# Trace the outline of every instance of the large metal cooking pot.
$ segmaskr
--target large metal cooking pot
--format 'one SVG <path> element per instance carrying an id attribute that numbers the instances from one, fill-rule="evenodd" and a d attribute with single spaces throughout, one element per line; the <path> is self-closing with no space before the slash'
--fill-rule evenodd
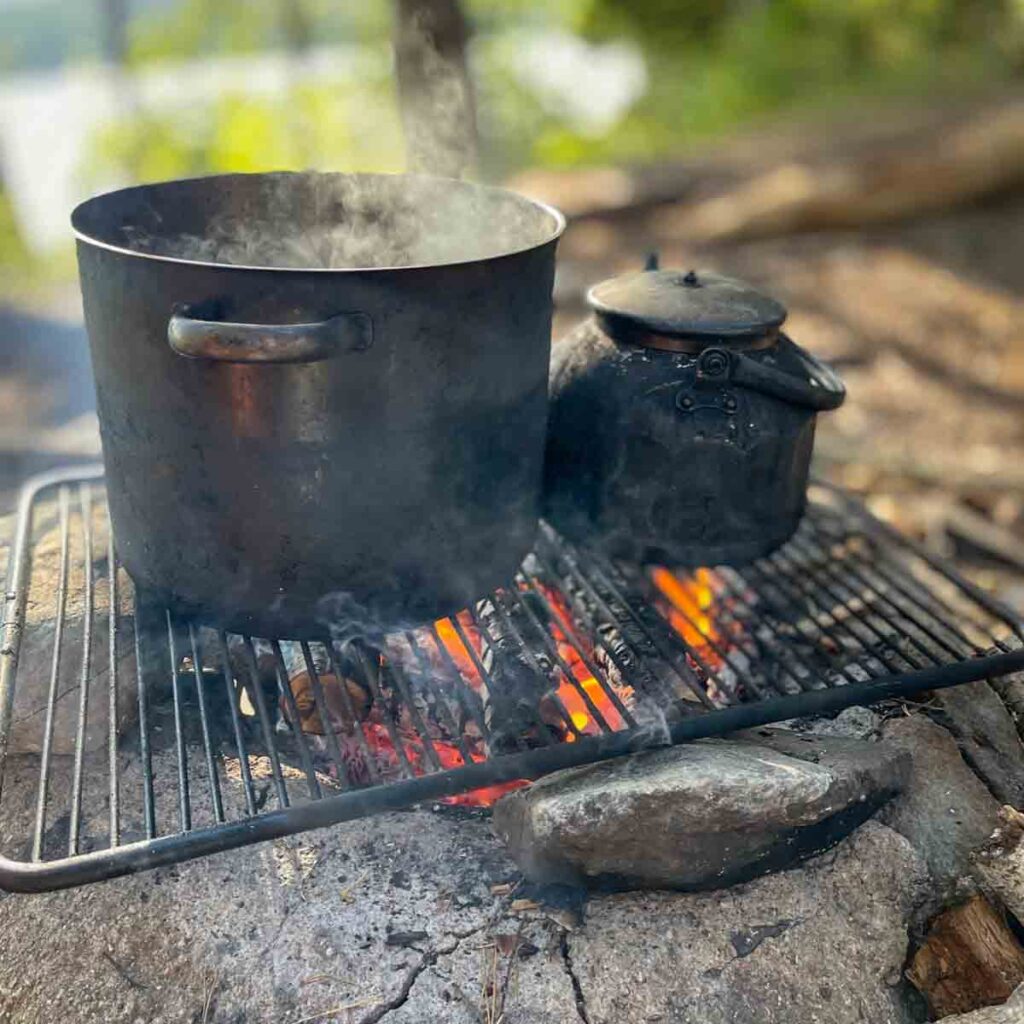
<path id="1" fill-rule="evenodd" d="M 92 351 L 111 512 L 119 556 L 140 589 L 183 612 L 241 632 L 300 637 L 438 617 L 508 580 L 532 543 L 537 520 L 545 431 L 554 249 L 565 222 L 556 211 L 504 190 L 424 176 L 285 174 L 219 176 L 136 187 L 92 198 L 73 211 L 86 322 Z"/>

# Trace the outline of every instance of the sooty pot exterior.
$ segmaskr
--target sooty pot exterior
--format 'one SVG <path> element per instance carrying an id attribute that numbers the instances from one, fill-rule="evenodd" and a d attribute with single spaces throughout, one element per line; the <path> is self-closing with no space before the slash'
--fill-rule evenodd
<path id="1" fill-rule="evenodd" d="M 318 639 L 430 619 L 451 613 L 511 578 L 535 539 L 546 423 L 552 277 L 559 216 L 509 193 L 434 178 L 419 183 L 457 213 L 532 224 L 531 242 L 518 251 L 446 264 L 374 269 L 284 269 L 220 265 L 138 253 L 121 241 L 125 224 L 200 235 L 219 210 L 264 217 L 273 200 L 323 217 L 300 176 L 240 175 L 134 188 L 91 200 L 75 212 L 81 282 L 96 383 L 110 507 L 119 558 L 145 594 L 201 621 L 256 635 Z M 373 196 L 408 193 L 404 176 L 372 176 Z"/>
<path id="2" fill-rule="evenodd" d="M 845 393 L 837 376 L 780 332 L 785 308 L 736 281 L 714 275 L 651 270 L 600 284 L 587 296 L 596 313 L 555 346 L 551 376 L 551 408 L 545 472 L 546 517 L 572 540 L 596 542 L 614 557 L 692 566 L 741 563 L 768 553 L 791 536 L 803 515 L 817 412 L 840 405 Z"/>

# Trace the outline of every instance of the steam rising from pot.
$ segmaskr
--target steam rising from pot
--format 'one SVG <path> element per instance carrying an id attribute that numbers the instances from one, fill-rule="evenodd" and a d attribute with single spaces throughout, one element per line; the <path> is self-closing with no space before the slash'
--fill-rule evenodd
<path id="1" fill-rule="evenodd" d="M 381 268 L 458 263 L 493 257 L 541 243 L 556 233 L 557 225 L 549 212 L 512 193 L 465 184 L 456 180 L 413 175 L 358 175 L 284 172 L 260 175 L 259 191 L 231 189 L 237 176 L 223 177 L 223 201 L 211 209 L 183 210 L 180 224 L 163 223 L 151 208 L 121 223 L 119 244 L 138 252 L 208 263 L 279 268 Z"/>

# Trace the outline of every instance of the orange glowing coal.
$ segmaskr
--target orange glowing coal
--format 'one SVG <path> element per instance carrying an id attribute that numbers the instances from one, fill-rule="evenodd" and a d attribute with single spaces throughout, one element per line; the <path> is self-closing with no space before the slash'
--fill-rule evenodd
<path id="1" fill-rule="evenodd" d="M 533 585 L 546 607 L 544 619 L 551 643 L 537 644 L 551 666 L 553 689 L 541 700 L 538 715 L 565 742 L 623 729 L 634 698 L 633 689 L 606 671 L 605 650 L 598 650 L 578 626 L 566 597 L 559 591 L 534 580 Z M 386 778 L 407 769 L 424 776 L 439 766 L 444 770 L 487 761 L 486 739 L 470 715 L 463 723 L 443 722 L 444 710 L 435 721 L 423 707 L 417 713 L 404 706 L 397 718 L 390 718 L 389 703 L 367 696 L 366 714 L 361 716 L 362 739 L 347 718 L 338 737 L 349 774 L 355 781 L 370 782 L 376 774 Z M 658 593 L 658 608 L 689 648 L 692 658 L 714 673 L 723 666 L 722 650 L 728 645 L 715 618 L 715 577 L 704 568 L 689 576 L 678 576 L 664 567 L 651 569 L 651 579 Z M 418 640 L 419 658 L 425 656 L 441 688 L 450 682 L 453 665 L 468 688 L 485 695 L 488 680 L 481 668 L 485 663 L 485 639 L 470 612 L 461 612 L 454 618 L 435 621 L 431 638 Z M 442 799 L 445 803 L 473 807 L 489 807 L 506 793 L 528 783 L 518 779 Z M 451 725 L 461 728 L 461 737 L 452 734 Z M 459 713 L 454 701 L 448 711 Z M 367 752 L 374 763 L 366 764 Z"/>
<path id="2" fill-rule="evenodd" d="M 716 625 L 713 613 L 715 594 L 712 588 L 713 576 L 710 570 L 702 568 L 695 571 L 691 577 L 681 578 L 667 568 L 659 566 L 651 569 L 650 578 L 664 600 L 659 607 L 669 623 L 685 642 L 713 672 L 722 666 L 723 660 L 719 653 L 723 638 Z"/>
<path id="3" fill-rule="evenodd" d="M 461 740 L 421 709 L 417 714 L 406 707 L 393 719 L 386 700 L 372 699 L 368 691 L 355 713 L 361 725 L 355 726 L 351 715 L 334 715 L 329 693 L 325 693 L 347 772 L 355 782 L 371 783 L 377 774 L 388 779 L 407 768 L 420 777 L 436 769 L 457 769 L 469 763 L 483 763 L 489 758 L 484 735 L 471 720 L 463 723 Z M 545 602 L 550 645 L 542 645 L 549 660 L 553 648 L 558 656 L 552 664 L 553 690 L 540 701 L 539 716 L 566 742 L 625 728 L 624 712 L 631 708 L 635 693 L 628 685 L 609 677 L 600 653 L 579 629 L 564 594 L 535 580 L 533 585 Z M 664 567 L 655 567 L 650 577 L 658 594 L 657 607 L 690 650 L 692 659 L 714 674 L 724 665 L 723 651 L 731 646 L 715 616 L 715 578 L 709 570 L 697 570 L 693 575 L 679 576 Z M 439 682 L 450 681 L 453 664 L 468 687 L 483 694 L 487 681 L 480 669 L 485 663 L 485 647 L 479 628 L 469 612 L 460 612 L 455 620 L 442 619 L 433 623 L 434 640 L 419 641 L 421 655 L 425 655 Z M 441 799 L 443 803 L 471 807 L 489 807 L 507 793 L 528 783 L 517 779 Z M 321 681 L 326 688 L 339 685 L 337 677 L 325 675 Z M 323 732 L 302 722 L 303 731 Z"/>

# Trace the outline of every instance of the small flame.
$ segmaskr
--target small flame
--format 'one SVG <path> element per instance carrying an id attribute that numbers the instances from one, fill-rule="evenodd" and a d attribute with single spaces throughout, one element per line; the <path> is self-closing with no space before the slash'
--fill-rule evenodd
<path id="1" fill-rule="evenodd" d="M 715 593 L 712 587 L 713 576 L 710 570 L 703 568 L 697 569 L 692 577 L 681 579 L 667 568 L 659 566 L 651 569 L 651 581 L 667 602 L 662 609 L 669 623 L 685 642 L 713 672 L 722 666 L 723 660 L 719 653 L 723 638 L 716 626 L 713 616 Z"/>

